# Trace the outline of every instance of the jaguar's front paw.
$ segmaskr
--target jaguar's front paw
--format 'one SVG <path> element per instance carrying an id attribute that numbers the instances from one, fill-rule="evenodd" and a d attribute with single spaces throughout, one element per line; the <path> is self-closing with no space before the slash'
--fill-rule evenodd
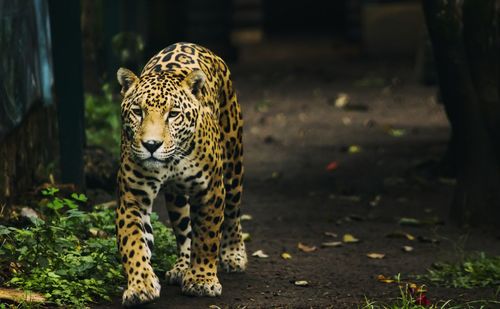
<path id="1" fill-rule="evenodd" d="M 228 272 L 243 272 L 246 270 L 247 262 L 247 256 L 245 246 L 242 240 L 241 243 L 228 247 L 224 247 L 224 243 L 222 246 L 220 256 L 220 268 Z"/>
<path id="2" fill-rule="evenodd" d="M 181 284 L 187 269 L 188 265 L 184 262 L 177 262 L 172 269 L 166 272 L 165 277 L 166 281 L 171 285 L 179 285 Z"/>
<path id="3" fill-rule="evenodd" d="M 159 297 L 161 288 L 159 281 L 155 274 L 151 272 L 143 276 L 139 276 L 138 279 L 132 279 L 127 289 L 123 294 L 122 300 L 122 304 L 127 307 L 150 303 Z"/>
<path id="4" fill-rule="evenodd" d="M 213 297 L 220 296 L 222 292 L 222 287 L 217 277 L 213 276 L 202 278 L 196 278 L 188 272 L 184 277 L 182 283 L 182 292 L 187 295 L 194 296 L 206 296 Z"/>

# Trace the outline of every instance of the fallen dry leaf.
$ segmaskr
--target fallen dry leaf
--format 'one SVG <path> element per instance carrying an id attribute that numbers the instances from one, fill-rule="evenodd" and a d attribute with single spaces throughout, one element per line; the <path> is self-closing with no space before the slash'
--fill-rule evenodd
<path id="1" fill-rule="evenodd" d="M 405 235 L 407 239 L 412 241 L 415 240 L 415 237 L 412 235 L 408 233 L 405 233 Z"/>
<path id="2" fill-rule="evenodd" d="M 299 250 L 303 251 L 304 252 L 309 253 L 317 250 L 317 247 L 315 246 L 309 246 L 305 245 L 300 242 L 299 242 L 297 246 Z"/>
<path id="3" fill-rule="evenodd" d="M 408 246 L 406 245 L 402 247 L 402 250 L 405 252 L 411 252 L 415 249 L 411 246 Z"/>
<path id="4" fill-rule="evenodd" d="M 283 252 L 281 255 L 281 258 L 286 260 L 291 259 L 292 259 L 292 258 L 291 254 L 287 252 Z"/>
<path id="5" fill-rule="evenodd" d="M 377 280 L 380 282 L 387 283 L 391 283 L 395 282 L 395 280 L 389 277 L 387 277 L 381 274 L 377 276 Z"/>
<path id="6" fill-rule="evenodd" d="M 252 252 L 252 256 L 260 258 L 268 258 L 269 256 L 262 251 L 264 250 L 259 250 L 255 251 L 253 254 Z"/>
<path id="7" fill-rule="evenodd" d="M 242 214 L 240 218 L 241 221 L 249 221 L 253 219 L 253 217 L 251 215 L 247 214 Z"/>
<path id="8" fill-rule="evenodd" d="M 356 243 L 360 241 L 360 240 L 356 238 L 351 234 L 344 234 L 342 240 L 345 243 Z"/>
<path id="9" fill-rule="evenodd" d="M 391 238 L 405 238 L 412 241 L 415 240 L 415 237 L 412 235 L 408 233 L 401 231 L 395 231 L 386 235 L 386 237 Z"/>
<path id="10" fill-rule="evenodd" d="M 244 233 L 246 232 L 242 233 L 242 237 L 243 241 L 247 242 L 252 240 L 251 239 L 250 233 Z"/>
<path id="11" fill-rule="evenodd" d="M 326 236 L 333 237 L 335 238 L 339 236 L 335 233 L 331 232 L 324 232 L 325 237 Z"/>
<path id="12" fill-rule="evenodd" d="M 309 282 L 305 280 L 299 280 L 297 281 L 296 281 L 293 283 L 297 286 L 299 286 L 304 287 L 309 285 Z"/>
<path id="13" fill-rule="evenodd" d="M 343 108 L 344 107 L 349 103 L 350 99 L 349 95 L 345 93 L 340 93 L 337 96 L 336 100 L 335 98 L 335 107 L 339 108 Z"/>
<path id="14" fill-rule="evenodd" d="M 338 167 L 338 163 L 337 161 L 333 161 L 331 162 L 327 165 L 325 169 L 327 170 L 325 171 L 333 171 L 337 169 Z"/>
<path id="15" fill-rule="evenodd" d="M 342 242 L 338 241 L 334 241 L 330 242 L 324 242 L 320 245 L 323 247 L 337 247 L 342 246 Z"/>
<path id="16" fill-rule="evenodd" d="M 402 129 L 399 129 L 391 128 L 386 132 L 390 135 L 394 137 L 401 137 L 405 135 L 406 134 L 406 130 Z"/>
<path id="17" fill-rule="evenodd" d="M 385 256 L 386 255 L 382 253 L 378 253 L 372 252 L 367 254 L 366 255 L 366 256 L 372 259 L 383 259 Z"/>
<path id="18" fill-rule="evenodd" d="M 357 145 L 350 145 L 348 149 L 348 153 L 352 153 L 351 154 L 355 153 L 359 153 L 361 151 L 361 147 Z"/>

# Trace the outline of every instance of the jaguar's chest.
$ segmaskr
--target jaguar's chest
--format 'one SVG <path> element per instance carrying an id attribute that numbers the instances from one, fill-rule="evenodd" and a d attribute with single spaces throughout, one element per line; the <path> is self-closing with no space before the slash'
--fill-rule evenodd
<path id="1" fill-rule="evenodd" d="M 205 190 L 209 187 L 210 183 L 210 172 L 207 167 L 205 170 L 198 164 L 184 164 L 181 162 L 175 169 L 174 173 L 169 177 L 166 180 L 163 185 L 163 187 L 167 187 L 170 191 L 174 191 L 188 195 Z"/>

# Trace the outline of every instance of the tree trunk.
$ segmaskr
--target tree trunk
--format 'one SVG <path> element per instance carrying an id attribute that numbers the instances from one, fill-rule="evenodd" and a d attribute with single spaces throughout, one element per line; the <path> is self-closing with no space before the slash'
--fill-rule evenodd
<path id="1" fill-rule="evenodd" d="M 55 90 L 58 113 L 58 118 L 60 153 L 61 181 L 65 183 L 72 183 L 84 189 L 83 162 L 83 148 L 85 136 L 84 131 L 84 114 L 83 91 L 82 46 L 80 22 L 80 0 L 60 1 L 50 0 L 49 4 L 53 49 L 54 71 Z"/>
<path id="2" fill-rule="evenodd" d="M 452 128 L 455 158 L 457 163 L 457 184 L 450 217 L 460 225 L 488 223 L 496 224 L 496 220 L 500 215 L 500 172 L 497 151 L 499 140 L 495 138 L 500 114 L 498 110 L 498 93 L 492 94 L 491 85 L 498 85 L 496 60 L 498 53 L 497 45 L 488 43 L 492 35 L 496 33 L 496 28 L 491 25 L 497 17 L 489 12 L 494 12 L 494 1 L 466 1 L 462 6 L 462 1 L 426 0 L 423 3 L 428 28 L 433 47 L 443 102 Z"/>

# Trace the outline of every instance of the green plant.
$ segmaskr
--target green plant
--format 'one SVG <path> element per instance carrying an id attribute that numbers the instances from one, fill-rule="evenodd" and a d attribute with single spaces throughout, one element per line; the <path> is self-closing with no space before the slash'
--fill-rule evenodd
<path id="1" fill-rule="evenodd" d="M 365 297 L 365 303 L 359 308 L 366 309 L 452 309 L 449 305 L 449 301 L 439 304 L 435 304 L 427 306 L 416 304 L 412 296 L 410 295 L 401 288 L 400 289 L 401 295 L 394 302 L 389 304 L 377 302 L 369 299 Z"/>
<path id="2" fill-rule="evenodd" d="M 25 302 L 18 304 L 10 304 L 0 303 L 0 309 L 21 309 L 28 308 L 32 309 L 37 308 L 41 308 L 41 306 L 32 304 L 24 303 Z"/>
<path id="3" fill-rule="evenodd" d="M 42 218 L 32 218 L 30 225 L 23 228 L 0 226 L 0 265 L 10 269 L 10 278 L 5 282 L 8 286 L 20 288 L 23 290 L 43 293 L 49 301 L 61 306 L 84 307 L 87 303 L 102 299 L 110 300 L 110 296 L 119 293 L 120 287 L 126 284 L 117 250 L 114 223 L 115 213 L 113 209 L 96 206 L 92 212 L 85 212 L 78 209 L 79 205 L 88 201 L 84 194 L 72 194 L 67 198 L 58 197 L 58 189 L 50 188 L 41 193 L 46 197 L 40 202 Z M 156 271 L 163 273 L 169 269 L 175 260 L 175 241 L 171 230 L 158 221 L 158 217 L 153 213 L 152 220 L 156 244 L 152 262 Z"/>
<path id="4" fill-rule="evenodd" d="M 471 301 L 461 304 L 457 304 L 450 300 L 431 301 L 426 297 L 427 288 L 423 285 L 420 286 L 413 283 L 405 282 L 407 283 L 402 282 L 399 274 L 394 276 L 393 283 L 398 285 L 399 291 L 399 296 L 393 301 L 389 303 L 380 302 L 368 299 L 365 295 L 364 303 L 357 308 L 366 309 L 464 309 L 485 308 L 489 308 L 493 305 L 498 306 L 500 302 L 493 300 L 481 300 Z"/>
<path id="5" fill-rule="evenodd" d="M 394 303 L 390 304 L 386 304 L 370 300 L 365 297 L 364 304 L 357 308 L 367 309 L 473 309 L 496 308 L 500 303 L 500 302 L 496 301 L 482 300 L 472 301 L 462 304 L 454 304 L 451 300 L 443 301 L 433 305 L 427 306 L 418 305 L 410 303 L 408 299 L 399 299 Z"/>
<path id="6" fill-rule="evenodd" d="M 399 288 L 399 297 L 393 303 L 389 304 L 380 303 L 375 301 L 370 300 L 365 297 L 365 304 L 360 308 L 365 309 L 422 309 L 429 308 L 433 309 L 442 308 L 446 308 L 447 302 L 440 306 L 439 308 L 437 304 L 430 304 L 430 303 L 426 296 L 426 290 L 425 286 L 419 286 L 413 283 L 403 283 L 401 280 L 399 273 L 394 279 Z"/>
<path id="7" fill-rule="evenodd" d="M 112 152 L 114 155 L 118 155 L 121 135 L 120 106 L 120 102 L 114 98 L 112 89 L 109 84 L 104 84 L 102 88 L 102 95 L 97 96 L 89 94 L 85 94 L 86 135 L 88 144 L 91 145 L 101 146 Z"/>
<path id="8" fill-rule="evenodd" d="M 431 283 L 442 286 L 461 288 L 485 287 L 489 286 L 496 287 L 500 286 L 500 256 L 491 257 L 486 255 L 483 251 L 468 257 L 464 258 L 462 262 L 454 263 L 435 263 L 432 269 L 428 269 L 428 274 L 421 276 L 421 278 L 429 280 Z"/>

